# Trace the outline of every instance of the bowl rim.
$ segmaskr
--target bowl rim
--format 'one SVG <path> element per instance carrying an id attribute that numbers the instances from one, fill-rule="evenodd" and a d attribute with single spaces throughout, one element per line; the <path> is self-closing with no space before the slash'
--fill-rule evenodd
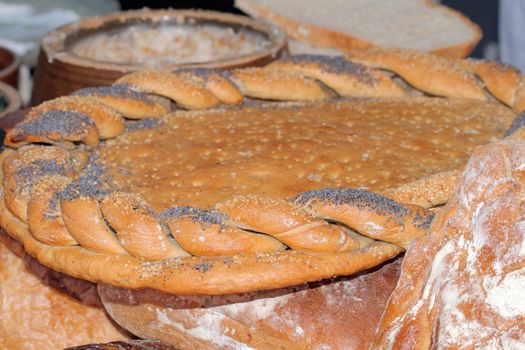
<path id="1" fill-rule="evenodd" d="M 0 51 L 3 51 L 12 57 L 12 59 L 10 63 L 6 66 L 2 68 L 0 68 L 0 79 L 8 76 L 18 69 L 18 68 L 21 64 L 21 57 L 13 51 L 10 49 L 4 46 L 0 46 Z"/>
<path id="2" fill-rule="evenodd" d="M 0 81 L 0 92 L 6 96 L 8 100 L 8 104 L 6 109 L 0 111 L 0 118 L 1 118 L 17 110 L 22 107 L 22 102 L 17 90 L 8 84 Z"/>
<path id="3" fill-rule="evenodd" d="M 264 35 L 268 38 L 269 46 L 262 50 L 254 53 L 231 58 L 195 63 L 190 62 L 178 64 L 169 67 L 168 70 L 191 67 L 228 68 L 247 65 L 251 62 L 255 62 L 270 57 L 278 57 L 287 47 L 286 35 L 281 29 L 273 25 L 255 20 L 249 17 L 235 14 L 206 10 L 177 10 L 171 9 L 153 10 L 147 9 L 123 11 L 92 17 L 88 17 L 61 27 L 47 34 L 42 41 L 42 49 L 49 63 L 55 60 L 68 64 L 101 70 L 108 70 L 126 73 L 139 70 L 156 69 L 137 64 L 96 61 L 78 56 L 68 51 L 67 39 L 81 31 L 91 31 L 95 32 L 107 23 L 115 22 L 124 27 L 127 21 L 135 24 L 143 21 L 158 22 L 171 20 L 177 23 L 185 23 L 190 19 L 222 23 L 248 28 Z"/>

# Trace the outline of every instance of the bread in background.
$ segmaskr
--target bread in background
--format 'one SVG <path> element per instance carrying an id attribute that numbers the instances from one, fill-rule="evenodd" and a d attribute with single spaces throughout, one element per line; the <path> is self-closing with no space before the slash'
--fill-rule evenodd
<path id="1" fill-rule="evenodd" d="M 434 52 L 444 56 L 458 58 L 468 56 L 480 40 L 482 35 L 479 27 L 462 14 L 445 6 L 436 4 L 429 0 L 328 0 L 321 2 L 314 0 L 235 0 L 235 6 L 256 18 L 271 22 L 284 29 L 293 40 L 313 44 L 316 53 L 316 46 L 344 51 L 367 48 L 375 46 L 401 48 Z M 292 42 L 291 53 L 308 53 L 306 46 Z"/>
<path id="2" fill-rule="evenodd" d="M 130 338 L 109 319 L 101 306 L 95 286 L 91 283 L 73 278 L 48 269 L 26 254 L 20 244 L 9 237 L 4 231 L 0 229 L 0 350 L 23 350 L 62 349 L 69 346 L 98 342 L 125 340 Z M 68 294 L 57 289 L 68 290 Z"/>

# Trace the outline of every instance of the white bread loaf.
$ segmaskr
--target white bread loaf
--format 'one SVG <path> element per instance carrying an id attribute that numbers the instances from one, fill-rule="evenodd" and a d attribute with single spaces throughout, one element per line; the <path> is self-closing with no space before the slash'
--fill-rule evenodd
<path id="1" fill-rule="evenodd" d="M 341 350 L 366 349 L 371 343 L 374 333 L 387 301 L 398 280 L 401 258 L 356 276 L 342 277 L 311 284 L 266 291 L 214 296 L 190 296 L 166 294 L 151 289 L 133 290 L 99 284 L 100 295 L 106 309 L 115 321 L 138 336 L 148 339 L 158 339 L 181 350 L 219 350 L 248 349 L 269 350 L 322 349 Z"/>
<path id="2" fill-rule="evenodd" d="M 478 26 L 460 13 L 445 6 L 436 4 L 429 0 L 328 0 L 321 2 L 314 0 L 235 0 L 235 6 L 254 17 L 271 22 L 284 29 L 292 39 L 302 42 L 298 47 L 294 41 L 290 44 L 292 53 L 305 53 L 304 43 L 346 51 L 374 46 L 402 48 L 434 52 L 445 56 L 458 58 L 467 56 L 481 39 L 481 31 Z"/>

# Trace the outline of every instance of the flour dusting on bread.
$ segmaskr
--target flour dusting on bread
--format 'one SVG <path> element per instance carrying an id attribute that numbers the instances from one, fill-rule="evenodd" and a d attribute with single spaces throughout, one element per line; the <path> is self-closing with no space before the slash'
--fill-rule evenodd
<path id="1" fill-rule="evenodd" d="M 409 344 L 416 347 L 509 349 L 525 347 L 525 302 L 522 295 L 525 288 L 525 256 L 523 247 L 525 243 L 525 178 L 523 172 L 525 161 L 525 141 L 507 141 L 487 145 L 476 149 L 465 170 L 459 178 L 456 193 L 446 206 L 439 212 L 430 229 L 431 237 L 418 239 L 406 254 L 401 279 L 389 302 L 375 340 L 375 346 L 388 348 Z"/>

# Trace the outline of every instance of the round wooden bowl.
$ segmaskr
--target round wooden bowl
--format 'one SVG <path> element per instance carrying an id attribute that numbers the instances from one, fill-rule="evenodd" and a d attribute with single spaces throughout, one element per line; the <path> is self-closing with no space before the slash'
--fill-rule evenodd
<path id="1" fill-rule="evenodd" d="M 15 53 L 8 49 L 0 46 L 0 81 L 4 82 L 16 88 L 18 84 L 18 73 L 21 62 L 19 57 Z"/>
<path id="2" fill-rule="evenodd" d="M 14 88 L 9 85 L 5 83 L 0 81 L 0 118 L 1 118 L 10 113 L 20 109 L 21 105 L 21 100 L 17 92 Z"/>
<path id="3" fill-rule="evenodd" d="M 238 15 L 199 10 L 140 10 L 136 11 L 119 12 L 85 19 L 66 25 L 50 33 L 43 40 L 36 70 L 32 98 L 32 103 L 37 104 L 43 101 L 68 94 L 83 87 L 108 85 L 123 75 L 130 72 L 147 69 L 140 64 L 126 63 L 100 62 L 77 56 L 70 51 L 73 44 L 95 33 L 112 32 L 134 25 L 143 24 L 154 27 L 165 25 L 196 25 L 207 24 L 223 26 L 234 30 L 243 29 L 257 33 L 269 42 L 260 50 L 255 53 L 232 58 L 196 63 L 189 62 L 178 65 L 170 65 L 170 69 L 197 67 L 209 67 L 217 69 L 227 69 L 243 67 L 264 65 L 278 58 L 286 47 L 285 35 L 278 29 L 243 16 Z"/>

